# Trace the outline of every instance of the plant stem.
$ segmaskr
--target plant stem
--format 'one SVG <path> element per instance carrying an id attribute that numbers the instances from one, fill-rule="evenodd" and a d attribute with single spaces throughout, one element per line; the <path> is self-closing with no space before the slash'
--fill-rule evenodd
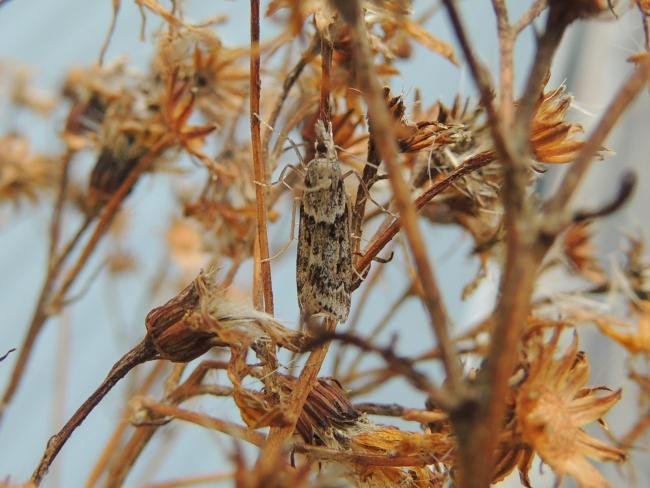
<path id="1" fill-rule="evenodd" d="M 257 235 L 259 257 L 255 267 L 260 270 L 263 301 L 263 307 L 256 303 L 257 309 L 262 309 L 272 315 L 274 311 L 274 306 L 268 241 L 266 193 L 267 175 L 266 165 L 262 158 L 260 115 L 260 91 L 261 87 L 260 74 L 260 23 L 259 0 L 250 0 L 251 15 L 250 19 L 251 39 L 250 78 L 250 122 L 251 138 L 256 197 Z M 256 298 L 259 294 L 253 293 Z"/>

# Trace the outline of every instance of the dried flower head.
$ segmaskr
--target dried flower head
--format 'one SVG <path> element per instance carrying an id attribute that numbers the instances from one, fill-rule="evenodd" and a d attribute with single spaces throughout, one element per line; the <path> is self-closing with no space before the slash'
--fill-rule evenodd
<path id="1" fill-rule="evenodd" d="M 584 142 L 575 139 L 575 135 L 582 132 L 582 127 L 578 124 L 566 122 L 565 117 L 571 103 L 571 97 L 566 94 L 564 86 L 560 86 L 554 90 L 544 93 L 538 102 L 531 128 L 530 143 L 536 160 L 544 163 L 559 164 L 573 161 L 582 147 Z"/>
<path id="2" fill-rule="evenodd" d="M 595 283 L 603 283 L 607 278 L 604 271 L 597 258 L 597 254 L 592 240 L 593 223 L 586 221 L 572 225 L 566 232 L 563 239 L 563 253 L 571 269 L 578 272 L 582 276 Z"/>
<path id="3" fill-rule="evenodd" d="M 25 199 L 35 203 L 42 193 L 52 188 L 60 171 L 59 166 L 56 161 L 44 155 L 31 153 L 28 140 L 19 134 L 8 134 L 0 136 L 0 202 L 8 201 L 16 205 Z"/>
<path id="4" fill-rule="evenodd" d="M 614 391 L 601 387 L 585 387 L 591 371 L 586 354 L 578 350 L 578 340 L 576 334 L 570 347 L 558 359 L 554 358 L 561 332 L 557 330 L 550 342 L 539 341 L 532 347 L 528 375 L 516 395 L 516 417 L 523 441 L 551 467 L 558 476 L 569 475 L 576 479 L 582 487 L 610 486 L 600 473 L 587 459 L 621 462 L 627 458 L 625 452 L 594 438 L 583 431 L 582 427 L 601 418 L 621 398 L 621 390 Z"/>
<path id="5" fill-rule="evenodd" d="M 600 316 L 592 315 L 592 319 L 603 333 L 626 348 L 631 354 L 650 354 L 650 300 L 640 300 L 634 304 L 634 310 L 636 317 L 636 324 L 631 324 L 625 321 L 618 320 L 612 317 Z"/>
<path id="6" fill-rule="evenodd" d="M 151 310 L 145 320 L 148 335 L 162 358 L 178 362 L 185 362 L 200 356 L 215 345 L 239 347 L 248 346 L 257 341 L 267 341 L 293 351 L 299 351 L 305 342 L 302 333 L 289 330 L 280 322 L 269 315 L 255 310 L 228 297 L 227 293 L 216 281 L 216 271 L 212 270 L 206 273 L 202 273 L 178 294 L 163 305 Z"/>
<path id="7" fill-rule="evenodd" d="M 189 91 L 195 96 L 197 106 L 207 119 L 219 125 L 240 111 L 248 92 L 247 84 L 248 72 L 240 66 L 240 61 L 246 51 L 239 49 L 228 49 L 209 28 L 193 29 L 182 27 L 171 32 L 159 35 L 157 52 L 152 68 L 154 78 L 164 80 L 174 73 L 180 83 L 186 83 Z"/>

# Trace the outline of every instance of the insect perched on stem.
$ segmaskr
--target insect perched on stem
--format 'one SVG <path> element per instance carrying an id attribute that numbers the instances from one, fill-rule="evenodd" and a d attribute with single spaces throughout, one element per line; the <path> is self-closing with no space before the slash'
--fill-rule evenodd
<path id="1" fill-rule="evenodd" d="M 343 177 L 334 144 L 331 124 L 326 128 L 324 123 L 320 120 L 316 124 L 316 154 L 313 160 L 308 162 L 300 211 L 300 216 L 296 272 L 299 304 L 302 316 L 307 317 L 318 314 L 328 314 L 343 323 L 347 319 L 350 307 L 350 288 L 352 268 L 350 237 L 349 205 L 343 182 Z"/>

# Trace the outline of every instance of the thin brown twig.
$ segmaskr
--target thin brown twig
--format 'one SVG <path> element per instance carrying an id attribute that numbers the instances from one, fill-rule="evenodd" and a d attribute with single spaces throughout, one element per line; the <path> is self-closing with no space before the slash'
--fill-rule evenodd
<path id="1" fill-rule="evenodd" d="M 170 417 L 188 422 L 214 430 L 224 433 L 237 439 L 243 440 L 259 447 L 263 445 L 266 438 L 264 435 L 247 427 L 227 421 L 181 408 L 171 404 L 161 403 L 145 400 L 142 405 L 146 409 L 153 414 L 163 417 Z"/>
<path id="2" fill-rule="evenodd" d="M 500 58 L 500 104 L 499 108 L 501 120 L 504 126 L 507 127 L 511 125 L 513 114 L 513 78 L 514 74 L 513 55 L 513 50 L 516 37 L 516 33 L 510 23 L 506 4 L 504 0 L 492 0 L 493 9 L 496 15 Z"/>
<path id="3" fill-rule="evenodd" d="M 331 107 L 330 96 L 331 84 L 330 75 L 332 63 L 332 53 L 333 47 L 331 41 L 325 35 L 321 35 L 320 42 L 321 46 L 321 67 L 320 100 L 320 118 L 326 122 L 331 122 Z"/>
<path id="4" fill-rule="evenodd" d="M 256 198 L 257 236 L 259 258 L 255 264 L 255 268 L 260 270 L 262 291 L 264 304 L 256 303 L 256 307 L 272 315 L 274 311 L 271 270 L 269 256 L 268 232 L 267 227 L 268 218 L 267 213 L 266 194 L 267 172 L 266 163 L 262 159 L 260 108 L 260 92 L 261 88 L 260 73 L 260 21 L 259 0 L 251 0 L 250 5 L 251 52 L 250 59 L 250 121 L 251 139 Z M 254 293 L 254 297 L 258 297 L 258 293 Z"/>
<path id="5" fill-rule="evenodd" d="M 568 8 L 560 2 L 553 2 L 549 12 L 544 32 L 538 41 L 537 47 L 529 75 L 515 115 L 515 123 L 513 127 L 513 139 L 521 146 L 516 148 L 518 152 L 528 151 L 530 129 L 536 104 L 543 91 L 553 58 L 554 54 L 560 43 L 567 28 L 573 19 L 564 14 L 563 9 Z"/>
<path id="6" fill-rule="evenodd" d="M 62 164 L 61 175 L 59 179 L 59 185 L 50 227 L 50 243 L 48 255 L 48 269 L 52 267 L 55 258 L 60 236 L 62 212 L 67 192 L 70 165 L 72 157 L 75 153 L 69 146 L 62 158 Z"/>
<path id="7" fill-rule="evenodd" d="M 372 182 L 377 174 L 381 160 L 377 151 L 377 147 L 374 141 L 374 131 L 370 122 L 369 124 L 369 135 L 368 142 L 367 161 L 364 166 L 361 178 L 356 193 L 355 202 L 352 208 L 352 216 L 351 233 L 353 245 L 353 251 L 357 257 L 354 262 L 358 264 L 360 247 L 362 238 L 362 226 L 364 219 L 369 193 L 372 186 Z"/>
<path id="8" fill-rule="evenodd" d="M 313 36 L 308 46 L 294 66 L 288 73 L 283 83 L 281 92 L 277 99 L 270 116 L 265 126 L 264 132 L 263 143 L 264 153 L 268 155 L 268 150 L 272 132 L 274 129 L 281 111 L 288 97 L 290 91 L 307 65 L 315 56 L 318 52 L 319 46 L 319 40 L 318 36 Z"/>
<path id="9" fill-rule="evenodd" d="M 329 348 L 329 342 L 323 341 L 311 352 L 293 388 L 294 390 L 290 398 L 286 402 L 284 411 L 287 415 L 285 425 L 271 427 L 269 434 L 259 454 L 255 469 L 261 476 L 272 471 L 283 454 L 285 444 L 294 431 L 297 421 L 309 394 L 317 380 L 318 375 Z M 335 320 L 324 318 L 322 327 L 327 332 L 334 332 L 337 324 Z"/>
<path id="10" fill-rule="evenodd" d="M 521 33 L 528 26 L 547 8 L 548 0 L 536 0 L 522 15 L 514 25 L 514 29 L 517 34 Z"/>
<path id="11" fill-rule="evenodd" d="M 390 404 L 384 404 L 368 402 L 354 404 L 354 408 L 367 414 L 372 415 L 394 417 L 400 417 L 405 420 L 423 423 L 433 423 L 442 421 L 448 419 L 447 413 L 440 411 L 435 411 L 412 408 L 405 407 L 396 403 Z"/>
<path id="12" fill-rule="evenodd" d="M 35 485 L 39 485 L 58 453 L 74 431 L 94 408 L 117 383 L 122 378 L 137 365 L 156 358 L 158 354 L 148 336 L 144 340 L 121 358 L 112 368 L 106 378 L 102 383 L 77 410 L 59 432 L 50 438 L 40 462 L 32 474 L 31 480 Z"/>
<path id="13" fill-rule="evenodd" d="M 137 428 L 129 440 L 122 447 L 119 452 L 119 456 L 111 463 L 106 482 L 108 488 L 117 488 L 123 486 L 126 478 L 131 468 L 137 460 L 146 446 L 158 429 L 160 425 L 142 425 Z M 166 404 L 178 404 L 192 397 L 196 392 L 196 386 L 202 382 L 207 372 L 213 369 L 226 369 L 227 363 L 221 361 L 205 360 L 200 363 L 183 383 L 166 396 L 165 401 Z"/>
<path id="14" fill-rule="evenodd" d="M 143 488 L 176 488 L 187 487 L 197 485 L 204 485 L 210 483 L 217 483 L 232 479 L 235 477 L 236 472 L 226 472 L 220 473 L 184 477 L 166 481 L 150 483 L 143 486 Z"/>
<path id="15" fill-rule="evenodd" d="M 485 108 L 490 123 L 489 126 L 493 142 L 497 153 L 506 164 L 512 159 L 512 150 L 504 131 L 504 125 L 494 104 L 494 90 L 490 75 L 487 69 L 479 61 L 471 45 L 465 28 L 462 21 L 454 0 L 443 0 L 447 9 L 449 17 L 470 69 L 472 75 L 480 94 L 482 103 Z"/>
<path id="16" fill-rule="evenodd" d="M 495 161 L 496 157 L 494 153 L 490 151 L 486 151 L 470 157 L 444 179 L 428 188 L 424 193 L 415 199 L 414 205 L 417 210 L 421 209 L 437 195 L 441 193 L 451 186 L 458 179 Z M 372 261 L 400 230 L 403 224 L 401 218 L 393 222 L 378 235 L 374 238 L 356 264 L 356 270 L 359 275 L 363 274 Z M 355 289 L 359 286 L 360 281 L 355 281 L 352 288 Z"/>
<path id="17" fill-rule="evenodd" d="M 390 346 L 384 348 L 377 346 L 358 336 L 348 333 L 329 331 L 323 331 L 305 346 L 307 350 L 313 348 L 319 348 L 324 344 L 334 340 L 346 343 L 352 345 L 365 352 L 373 352 L 379 354 L 389 365 L 393 371 L 402 376 L 411 383 L 414 387 L 427 394 L 432 401 L 442 409 L 451 410 L 456 404 L 456 399 L 450 396 L 447 392 L 442 390 L 434 385 L 425 374 L 415 368 L 413 362 L 410 358 L 398 356 Z"/>
<path id="18" fill-rule="evenodd" d="M 130 425 L 127 419 L 130 408 L 127 404 L 124 409 L 120 417 L 121 419 L 117 426 L 106 443 L 87 479 L 84 486 L 87 488 L 91 488 L 97 485 L 99 479 L 108 466 L 110 459 L 116 452 L 123 435 L 126 430 Z M 143 395 L 150 389 L 162 371 L 165 365 L 166 361 L 157 361 L 155 365 L 147 375 L 142 383 L 135 392 L 136 395 Z"/>

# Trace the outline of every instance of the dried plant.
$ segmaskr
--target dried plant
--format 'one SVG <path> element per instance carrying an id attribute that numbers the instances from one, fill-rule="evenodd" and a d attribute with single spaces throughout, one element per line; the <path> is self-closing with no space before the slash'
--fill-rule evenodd
<path id="1" fill-rule="evenodd" d="M 551 62 L 564 34 L 577 21 L 617 20 L 624 12 L 623 3 L 592 0 L 536 0 L 513 22 L 506 1 L 493 0 L 501 67 L 492 75 L 479 59 L 456 1 L 444 0 L 440 8 L 415 17 L 410 0 L 271 0 L 262 18 L 259 0 L 250 1 L 250 46 L 233 46 L 219 35 L 225 16 L 189 23 L 179 1 L 135 0 L 145 19 L 157 18 L 162 26 L 148 39 L 153 49 L 147 69 L 137 71 L 126 58 L 103 62 L 122 2 L 113 0 L 114 18 L 98 65 L 70 69 L 57 96 L 34 91 L 26 72 L 16 71 L 10 81 L 10 106 L 49 117 L 54 109 L 67 112 L 58 155 L 34 151 L 29 132 L 0 134 L 0 202 L 13 215 L 40 207 L 51 208 L 47 269 L 22 344 L 0 356 L 0 368 L 11 372 L 0 403 L 0 422 L 21 422 L 20 412 L 3 415 L 16 395 L 30 392 L 24 376 L 38 337 L 52 318 L 78 303 L 78 283 L 103 243 L 108 276 L 135 275 L 143 291 L 151 290 L 141 341 L 121 357 L 96 389 L 46 445 L 27 486 L 39 486 L 67 440 L 118 381 L 143 362 L 157 362 L 124 401 L 123 417 L 88 476 L 87 486 L 123 486 L 146 446 L 162 443 L 159 426 L 182 419 L 233 441 L 224 457 L 232 469 L 211 476 L 173 479 L 166 487 L 227 480 L 235 486 L 435 486 L 488 487 L 517 471 L 522 486 L 534 486 L 531 470 L 534 459 L 585 487 L 611 486 L 599 463 L 629 463 L 631 449 L 648 440 L 650 383 L 646 368 L 650 347 L 650 267 L 641 238 L 627 238 L 627 252 L 606 261 L 593 238 L 601 219 L 618 211 L 631 196 L 637 179 L 628 173 L 596 209 L 576 209 L 575 196 L 593 161 L 607 158 L 606 139 L 650 79 L 650 53 L 633 55 L 630 73 L 588 136 L 570 114 L 571 98 L 565 86 L 549 86 Z M 454 330 L 443 294 L 446 282 L 436 270 L 423 231 L 427 222 L 455 227 L 470 239 L 480 268 L 464 277 L 463 299 L 482 287 L 497 286 L 493 310 L 465 331 Z M 153 278 L 142 269 L 127 240 L 134 223 L 125 207 L 144 176 L 173 179 L 173 209 L 167 220 L 165 261 Z M 604 418 L 623 396 L 622 385 L 590 386 L 590 357 L 578 348 L 584 330 L 598 331 L 604 341 L 620 344 L 639 399 L 632 428 L 627 433 L 610 432 Z M 469 69 L 479 96 L 425 104 L 423 94 L 437 99 L 433 85 L 416 89 L 414 99 L 397 93 L 393 82 L 419 49 Z M 269 226 L 293 237 L 296 209 L 300 209 L 296 297 L 272 275 L 272 263 L 282 260 L 271 252 Z M 388 272 L 401 274 L 408 284 L 372 330 L 357 325 L 370 318 L 371 295 L 390 279 Z M 523 71 L 523 91 L 516 97 L 513 51 L 519 35 L 536 27 L 539 33 L 530 67 Z M 426 398 L 420 405 L 374 402 L 372 394 L 392 380 Z M 181 404 L 204 395 L 231 398 L 242 422 Z M 436 341 L 422 352 L 399 348 L 399 333 L 421 334 L 428 325 Z M 550 165 L 565 165 L 557 190 L 544 197 L 535 187 Z M 425 306 L 424 324 L 406 323 L 398 309 L 413 296 Z M 458 44 L 429 32 L 426 22 L 433 15 L 446 15 Z M 301 307 L 296 326 L 275 316 L 277 294 Z M 636 0 L 648 48 L 650 4 Z M 262 43 L 259 32 L 272 22 L 280 27 L 273 39 Z M 243 455 L 241 441 L 254 445 L 259 455 L 253 464 Z M 379 336 L 392 323 L 400 331 L 384 346 Z M 78 163 L 83 152 L 94 155 L 91 170 Z M 491 268 L 498 271 L 499 285 L 484 281 Z M 332 377 L 322 369 L 327 358 L 334 358 Z M 568 277 L 558 288 L 548 276 Z M 479 366 L 465 372 L 467 360 Z M 247 114 L 250 131 L 241 130 Z"/>

